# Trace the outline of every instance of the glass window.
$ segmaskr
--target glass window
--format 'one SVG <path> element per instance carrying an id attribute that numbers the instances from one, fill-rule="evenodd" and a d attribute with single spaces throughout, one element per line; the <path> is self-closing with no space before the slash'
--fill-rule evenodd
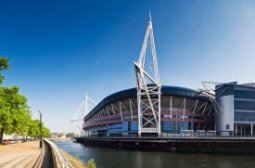
<path id="1" fill-rule="evenodd" d="M 235 112 L 234 119 L 236 121 L 255 121 L 255 113 L 245 112 Z"/>
<path id="2" fill-rule="evenodd" d="M 242 98 L 251 99 L 255 99 L 255 91 L 251 91 L 239 90 L 235 90 L 235 98 Z"/>
<path id="3" fill-rule="evenodd" d="M 255 110 L 255 102 L 249 101 L 243 101 L 235 100 L 235 106 L 234 104 L 235 108 L 235 109 L 250 110 Z"/>
<path id="4" fill-rule="evenodd" d="M 188 130 L 188 122 L 180 122 L 180 129 L 183 130 Z"/>
<path id="5" fill-rule="evenodd" d="M 163 131 L 168 131 L 172 130 L 172 122 L 170 121 L 165 121 L 161 124 L 162 128 Z"/>

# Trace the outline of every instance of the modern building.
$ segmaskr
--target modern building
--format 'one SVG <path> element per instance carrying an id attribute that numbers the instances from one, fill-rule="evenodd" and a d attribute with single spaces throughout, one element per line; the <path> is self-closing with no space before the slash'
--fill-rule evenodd
<path id="1" fill-rule="evenodd" d="M 212 103 L 209 98 L 200 94 L 200 92 L 190 89 L 180 87 L 166 86 L 162 86 L 161 109 L 161 131 L 163 136 L 168 134 L 191 133 L 202 131 L 207 132 L 215 129 L 214 117 L 215 113 Z M 101 101 L 84 119 L 83 129 L 91 135 L 98 136 L 138 136 L 138 120 L 137 91 L 136 87 L 131 89 L 125 90 L 112 94 Z"/>
<path id="2" fill-rule="evenodd" d="M 221 109 L 217 111 L 215 120 L 216 122 L 216 128 L 218 135 L 225 136 L 250 136 L 254 135 L 255 117 L 255 83 L 245 84 L 237 84 L 237 82 L 233 82 L 231 83 L 226 83 L 217 85 L 215 89 L 216 93 L 215 97 L 217 101 L 221 108 Z"/>
<path id="3" fill-rule="evenodd" d="M 83 129 L 88 135 L 95 136 L 166 136 L 174 134 L 178 134 L 193 135 L 197 133 L 204 133 L 203 136 L 207 133 L 213 132 L 220 136 L 248 136 L 253 135 L 255 122 L 255 84 L 237 84 L 236 82 L 219 84 L 215 86 L 215 95 L 207 91 L 198 91 L 182 87 L 162 86 L 160 82 L 154 38 L 153 34 L 151 18 L 150 19 L 146 31 L 144 40 L 138 60 L 135 64 L 136 81 L 137 87 L 125 90 L 112 94 L 104 99 L 84 117 Z"/>

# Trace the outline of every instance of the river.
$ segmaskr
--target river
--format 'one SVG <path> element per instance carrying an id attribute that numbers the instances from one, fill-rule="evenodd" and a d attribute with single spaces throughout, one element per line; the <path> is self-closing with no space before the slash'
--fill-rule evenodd
<path id="1" fill-rule="evenodd" d="M 135 151 L 121 150 L 106 148 L 91 147 L 69 141 L 64 142 L 56 142 L 57 146 L 70 154 L 77 157 L 81 160 L 85 162 L 92 158 L 94 159 L 98 168 L 250 168 L 255 167 L 255 156 L 241 156 L 233 155 L 235 156 L 223 155 L 218 155 L 196 154 L 172 153 L 168 152 L 142 151 Z"/>

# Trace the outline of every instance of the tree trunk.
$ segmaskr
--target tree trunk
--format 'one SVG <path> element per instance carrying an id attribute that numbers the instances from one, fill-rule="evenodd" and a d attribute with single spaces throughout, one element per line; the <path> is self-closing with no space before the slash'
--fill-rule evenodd
<path id="1" fill-rule="evenodd" d="M 0 144 L 4 143 L 3 142 L 3 140 L 4 128 L 0 128 Z"/>

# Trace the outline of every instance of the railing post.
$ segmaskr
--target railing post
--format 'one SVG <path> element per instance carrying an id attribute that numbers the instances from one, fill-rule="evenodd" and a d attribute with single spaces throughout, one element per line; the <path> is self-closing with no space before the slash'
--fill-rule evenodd
<path id="1" fill-rule="evenodd" d="M 39 109 L 40 121 L 40 143 L 39 146 L 41 150 L 42 147 L 42 114 L 40 110 Z"/>

